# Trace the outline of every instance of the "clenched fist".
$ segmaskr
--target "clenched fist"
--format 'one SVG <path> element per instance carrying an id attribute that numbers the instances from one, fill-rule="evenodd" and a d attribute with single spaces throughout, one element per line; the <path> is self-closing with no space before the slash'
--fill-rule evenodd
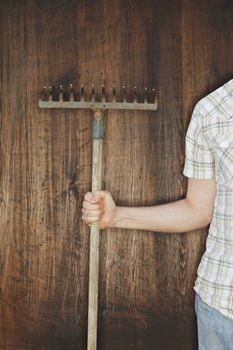
<path id="1" fill-rule="evenodd" d="M 89 192 L 85 194 L 83 203 L 82 212 L 82 217 L 83 221 L 87 224 L 91 224 L 98 221 L 100 229 L 108 228 L 113 226 L 116 220 L 117 216 L 117 207 L 110 193 L 106 191 L 98 191 L 93 193 Z"/>

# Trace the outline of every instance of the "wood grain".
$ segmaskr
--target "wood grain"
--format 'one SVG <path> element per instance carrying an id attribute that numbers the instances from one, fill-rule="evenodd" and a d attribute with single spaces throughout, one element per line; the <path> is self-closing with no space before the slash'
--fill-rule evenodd
<path id="1" fill-rule="evenodd" d="M 83 80 L 88 84 L 105 82 L 106 90 L 111 90 L 113 82 L 117 80 L 117 87 L 127 83 L 131 92 L 135 84 L 142 90 L 146 85 L 157 90 L 159 101 L 158 112 L 139 112 L 110 111 L 105 115 L 106 133 L 104 144 L 103 188 L 110 190 L 119 205 L 150 205 L 168 202 L 184 197 L 186 189 L 186 180 L 182 175 L 184 160 L 184 138 L 193 107 L 200 98 L 232 77 L 233 65 L 232 60 L 233 10 L 231 1 L 202 0 L 196 5 L 192 0 L 144 0 L 98 0 L 67 1 L 61 0 L 2 0 L 0 18 L 1 45 L 0 96 L 0 305 L 0 348 L 8 350 L 86 349 L 89 242 L 89 230 L 81 221 L 81 207 L 84 193 L 91 189 L 91 132 L 92 114 L 88 111 L 60 110 L 52 111 L 39 109 L 37 104 L 39 91 L 43 85 L 78 84 Z M 192 289 L 198 264 L 205 245 L 206 229 L 184 234 L 167 234 L 120 229 L 101 231 L 98 330 L 98 349 L 127 350 L 163 349 L 170 350 L 193 350 L 197 348 Z"/>

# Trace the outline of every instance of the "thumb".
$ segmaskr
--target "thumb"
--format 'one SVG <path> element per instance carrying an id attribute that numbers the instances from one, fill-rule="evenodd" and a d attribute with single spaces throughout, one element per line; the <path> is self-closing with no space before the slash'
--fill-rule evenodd
<path id="1" fill-rule="evenodd" d="M 101 200 L 109 200 L 107 199 L 111 198 L 111 196 L 109 192 L 107 191 L 95 191 L 92 195 L 92 199 L 93 203 L 96 203 L 100 201 Z"/>

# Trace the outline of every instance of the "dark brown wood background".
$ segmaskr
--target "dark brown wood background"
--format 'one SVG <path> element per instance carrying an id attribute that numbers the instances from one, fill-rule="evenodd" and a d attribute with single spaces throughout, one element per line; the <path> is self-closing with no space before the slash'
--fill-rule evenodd
<path id="1" fill-rule="evenodd" d="M 38 110 L 38 94 L 42 86 L 86 82 L 105 83 L 109 89 L 115 80 L 120 84 L 155 87 L 159 100 L 158 112 L 107 112 L 103 187 L 110 190 L 119 205 L 153 205 L 178 199 L 185 195 L 186 180 L 182 175 L 184 160 L 184 138 L 194 104 L 204 95 L 232 78 L 233 66 L 233 2 L 229 0 L 75 0 L 0 0 L 1 67 L 0 76 L 1 101 L 0 108 L 0 216 L 0 348 L 7 350 L 41 350 L 86 349 L 89 236 L 88 229 L 80 220 L 80 211 L 84 193 L 91 188 L 91 112 Z M 197 266 L 204 249 L 206 230 L 184 234 L 169 234 L 124 230 L 106 230 L 101 233 L 98 334 L 98 350 L 105 350 L 177 350 L 197 350 L 193 286 Z"/>

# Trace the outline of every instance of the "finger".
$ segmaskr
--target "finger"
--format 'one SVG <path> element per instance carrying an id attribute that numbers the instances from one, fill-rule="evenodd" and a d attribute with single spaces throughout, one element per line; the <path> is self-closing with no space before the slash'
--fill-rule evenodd
<path id="1" fill-rule="evenodd" d="M 108 199 L 106 198 L 111 197 L 111 194 L 107 191 L 96 191 L 92 194 L 92 198 L 91 202 L 94 203 L 96 203 L 102 200 L 103 199 Z"/>
<path id="2" fill-rule="evenodd" d="M 82 210 L 82 212 L 83 216 L 88 218 L 89 217 L 96 217 L 100 218 L 103 214 L 103 212 L 99 210 Z"/>
<path id="3" fill-rule="evenodd" d="M 85 201 L 90 202 L 91 202 L 91 201 L 93 198 L 93 196 L 91 192 L 87 192 L 84 197 Z"/>
<path id="4" fill-rule="evenodd" d="M 90 202 L 93 203 L 98 203 L 101 199 L 100 195 L 100 191 L 97 191 L 92 194 L 92 198 Z"/>
<path id="5" fill-rule="evenodd" d="M 81 211 L 83 215 L 88 215 L 90 213 L 98 213 L 103 214 L 103 209 L 98 207 L 96 208 L 98 209 L 88 209 L 82 208 Z"/>
<path id="6" fill-rule="evenodd" d="M 83 221 L 87 224 L 91 224 L 95 222 L 98 222 L 99 220 L 99 218 L 97 217 L 90 217 L 92 218 L 88 217 L 89 218 L 84 217 Z"/>
<path id="7" fill-rule="evenodd" d="M 85 201 L 83 203 L 83 208 L 86 209 L 94 210 L 98 210 L 100 206 L 99 204 L 93 204 L 89 202 Z"/>

